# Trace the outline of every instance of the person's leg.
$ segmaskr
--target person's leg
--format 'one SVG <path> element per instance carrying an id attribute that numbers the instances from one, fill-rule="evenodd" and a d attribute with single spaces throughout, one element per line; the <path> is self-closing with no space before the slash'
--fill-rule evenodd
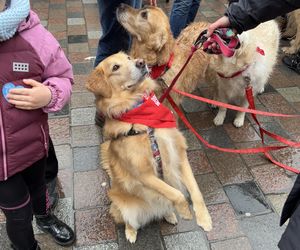
<path id="1" fill-rule="evenodd" d="M 192 6 L 191 4 L 190 8 L 186 24 L 186 26 L 193 22 L 197 14 L 200 4 L 200 0 L 193 0 L 192 2 Z"/>
<path id="2" fill-rule="evenodd" d="M 57 182 L 58 166 L 58 162 L 55 151 L 53 143 L 51 137 L 49 137 L 49 145 L 48 156 L 46 162 L 45 178 L 48 191 L 51 209 L 55 208 L 58 202 L 59 197 L 57 189 Z"/>
<path id="3" fill-rule="evenodd" d="M 36 218 L 37 225 L 42 231 L 51 235 L 57 244 L 65 246 L 70 245 L 75 241 L 75 236 L 73 230 L 67 225 L 61 221 L 55 216 L 52 214 L 50 206 L 48 193 L 46 188 L 45 177 L 46 157 L 33 164 L 33 166 L 23 171 L 22 175 L 28 187 L 30 195 L 32 200 L 32 204 L 33 212 Z"/>
<path id="4" fill-rule="evenodd" d="M 97 0 L 98 4 L 100 18 L 100 22 L 102 29 L 102 35 L 99 41 L 98 46 L 96 57 L 94 65 L 95 67 L 104 59 L 109 56 L 122 50 L 127 51 L 129 47 L 129 35 L 126 31 L 118 22 L 116 18 L 116 9 L 121 3 L 125 3 L 131 5 L 133 0 L 129 0 L 123 1 L 119 0 L 117 1 Z"/>
<path id="5" fill-rule="evenodd" d="M 20 173 L 9 178 L 8 180 L 0 182 L 0 206 L 6 218 L 6 227 L 8 236 L 12 244 L 13 248 L 21 250 L 37 249 L 37 243 L 34 236 L 32 225 L 32 204 L 30 198 L 29 192 L 27 186 L 22 177 Z"/>
<path id="6" fill-rule="evenodd" d="M 170 15 L 170 20 L 171 30 L 173 34 L 173 35 L 176 39 L 180 33 L 182 29 L 186 27 L 189 13 L 192 4 L 192 0 L 174 0 L 172 8 Z"/>

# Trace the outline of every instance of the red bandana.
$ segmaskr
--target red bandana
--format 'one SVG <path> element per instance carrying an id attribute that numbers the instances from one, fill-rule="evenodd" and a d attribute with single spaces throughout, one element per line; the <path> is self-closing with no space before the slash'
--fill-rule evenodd
<path id="1" fill-rule="evenodd" d="M 161 75 L 165 73 L 165 71 L 169 69 L 170 68 L 171 68 L 174 58 L 174 53 L 171 53 L 170 57 L 167 63 L 159 66 L 153 66 L 151 69 L 150 75 L 152 79 L 156 79 L 161 76 Z"/>
<path id="2" fill-rule="evenodd" d="M 133 109 L 123 114 L 117 119 L 121 121 L 130 123 L 134 124 L 142 124 L 154 128 L 176 128 L 176 122 L 175 118 L 173 114 L 169 109 L 159 102 L 153 92 L 150 96 L 144 98 L 144 102 L 140 106 Z"/>

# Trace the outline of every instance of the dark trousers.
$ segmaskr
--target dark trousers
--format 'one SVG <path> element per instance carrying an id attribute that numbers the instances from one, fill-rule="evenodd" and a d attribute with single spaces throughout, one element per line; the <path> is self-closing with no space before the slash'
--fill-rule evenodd
<path id="1" fill-rule="evenodd" d="M 126 52 L 129 48 L 130 44 L 130 36 L 126 31 L 118 22 L 116 18 L 116 10 L 118 6 L 122 3 L 124 3 L 136 8 L 141 8 L 141 0 L 97 0 L 98 4 L 100 18 L 100 22 L 102 29 L 102 35 L 99 41 L 96 57 L 94 65 L 95 67 L 104 59 L 109 56 L 122 50 L 122 51 Z"/>
<path id="2" fill-rule="evenodd" d="M 49 145 L 48 156 L 46 162 L 45 176 L 46 182 L 47 184 L 56 179 L 58 172 L 58 162 L 55 151 L 53 143 L 50 137 L 49 138 Z"/>
<path id="3" fill-rule="evenodd" d="M 33 214 L 38 215 L 46 215 L 49 210 L 49 201 L 46 189 L 45 176 L 46 158 L 43 158 L 32 165 L 23 171 L 12 176 L 5 181 L 0 181 L 0 207 L 5 215 L 6 217 L 6 226 L 8 237 L 16 249 L 25 250 L 32 249 L 36 244 L 32 227 L 32 220 Z"/>

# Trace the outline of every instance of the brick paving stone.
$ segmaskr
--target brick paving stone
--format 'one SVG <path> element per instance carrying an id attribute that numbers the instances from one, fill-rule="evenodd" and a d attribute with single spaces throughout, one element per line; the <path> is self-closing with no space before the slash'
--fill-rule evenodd
<path id="1" fill-rule="evenodd" d="M 296 86 L 296 81 L 293 81 L 291 78 L 291 71 L 286 70 L 286 66 L 282 64 L 277 64 L 277 65 L 275 68 L 275 69 L 271 75 L 271 79 L 269 81 L 274 88 L 279 88 L 292 87 Z"/>
<path id="2" fill-rule="evenodd" d="M 90 57 L 90 53 L 88 52 L 72 52 L 71 54 L 70 52 L 68 58 L 72 64 L 75 63 L 79 63 L 83 61 L 86 61 L 88 57 L 89 59 Z"/>
<path id="3" fill-rule="evenodd" d="M 70 124 L 68 116 L 67 118 L 61 118 L 49 119 L 49 122 L 50 134 L 53 141 L 54 145 L 61 144 L 69 144 L 70 142 L 70 130 L 69 126 Z"/>
<path id="4" fill-rule="evenodd" d="M 108 241 L 116 241 L 117 237 L 116 231 L 114 223 L 112 219 L 108 213 L 109 207 L 100 207 L 88 210 L 80 210 L 76 211 L 75 216 L 75 224 L 77 235 L 76 234 L 77 240 L 75 246 L 79 247 L 84 246 L 91 246 Z"/>
<path id="5" fill-rule="evenodd" d="M 279 241 L 284 230 L 285 226 L 279 228 L 279 216 L 274 213 L 270 213 L 270 214 L 252 217 L 246 217 L 241 219 L 240 224 L 243 231 L 245 233 L 249 240 L 253 249 L 256 250 L 268 249 L 273 250 L 278 249 L 277 245 Z"/>
<path id="6" fill-rule="evenodd" d="M 80 172 L 74 173 L 74 205 L 75 209 L 92 208 L 90 207 L 109 205 L 109 200 L 107 195 L 107 191 L 109 187 L 109 180 L 106 174 L 102 169 L 97 169 L 99 170 L 84 172 Z"/>
<path id="7" fill-rule="evenodd" d="M 57 185 L 60 198 L 73 197 L 73 171 L 70 169 L 60 169 L 58 173 L 58 181 Z"/>
<path id="8" fill-rule="evenodd" d="M 188 158 L 193 171 L 194 175 L 202 174 L 211 172 L 213 171 L 211 166 L 208 161 L 206 154 L 201 150 L 193 150 L 187 152 Z"/>
<path id="9" fill-rule="evenodd" d="M 276 151 L 272 152 L 272 153 L 277 160 L 282 163 L 293 167 L 299 170 L 300 170 L 300 149 L 298 148 L 285 148 L 287 149 L 283 149 Z M 289 172 L 288 172 L 289 174 L 291 173 Z M 300 140 L 295 140 L 298 141 Z"/>
<path id="10" fill-rule="evenodd" d="M 88 39 L 87 35 L 71 35 L 69 36 L 68 37 L 68 43 L 85 43 L 89 40 Z"/>
<path id="11" fill-rule="evenodd" d="M 85 25 L 76 25 L 72 26 L 68 26 L 67 33 L 69 35 L 85 35 L 87 34 L 86 27 Z"/>
<path id="12" fill-rule="evenodd" d="M 76 108 L 71 110 L 71 124 L 72 126 L 85 125 L 90 125 L 95 124 L 95 120 L 94 122 L 96 109 L 95 107 L 86 107 L 84 108 Z"/>
<path id="13" fill-rule="evenodd" d="M 272 164 L 266 164 L 268 165 L 263 165 L 252 168 L 251 171 L 254 175 L 255 179 L 262 190 L 264 194 L 271 194 L 278 193 L 287 192 L 291 189 L 293 181 L 278 167 Z"/>
<path id="14" fill-rule="evenodd" d="M 261 191 L 254 182 L 246 182 L 244 183 L 236 184 L 225 186 L 224 189 L 237 215 L 249 215 L 265 213 L 270 212 L 270 207 Z"/>
<path id="15" fill-rule="evenodd" d="M 269 162 L 269 160 L 265 157 L 263 153 L 259 153 L 261 154 L 242 154 L 240 155 L 242 159 L 243 159 L 247 166 L 251 167 L 264 164 L 268 164 Z M 236 148 L 252 148 L 261 147 L 262 145 L 261 141 L 257 141 L 255 142 L 237 143 L 235 143 Z"/>
<path id="16" fill-rule="evenodd" d="M 76 92 L 82 92 L 87 91 L 86 87 L 85 86 L 88 76 L 86 75 L 74 75 L 74 82 L 75 84 L 73 86 L 73 95 Z"/>
<path id="17" fill-rule="evenodd" d="M 181 130 L 181 131 L 185 138 L 187 142 L 188 148 L 188 150 L 193 150 L 202 149 L 201 144 L 197 137 L 189 130 L 187 129 L 183 129 L 185 130 Z"/>
<path id="18" fill-rule="evenodd" d="M 213 124 L 214 115 L 210 112 L 209 111 L 205 111 L 203 112 L 196 112 L 187 114 L 187 117 L 190 123 L 192 123 L 195 128 L 200 129 L 207 129 L 212 128 L 216 125 Z"/>
<path id="19" fill-rule="evenodd" d="M 102 31 L 98 30 L 94 31 L 88 31 L 88 39 L 99 39 L 101 37 L 102 33 Z"/>
<path id="20" fill-rule="evenodd" d="M 208 174 L 200 175 L 196 176 L 196 180 L 199 186 L 201 192 L 204 198 L 206 204 L 213 204 L 225 202 L 229 201 L 223 189 L 221 184 L 214 173 L 210 174 Z"/>
<path id="21" fill-rule="evenodd" d="M 211 250 L 252 250 L 252 248 L 248 239 L 249 238 L 243 237 L 239 237 L 241 238 L 230 239 L 218 242 L 212 243 L 211 244 Z"/>
<path id="22" fill-rule="evenodd" d="M 184 111 L 188 113 L 203 111 L 209 110 L 209 108 L 207 104 L 202 102 L 200 102 L 197 100 L 196 100 L 189 98 L 185 97 L 187 98 L 184 98 L 182 103 L 181 105 Z M 192 94 L 196 95 L 200 95 L 199 91 L 195 90 Z"/>
<path id="23" fill-rule="evenodd" d="M 210 213 L 212 219 L 213 225 L 212 223 L 213 228 L 211 231 L 206 233 L 208 238 L 208 240 L 212 241 L 213 240 L 221 240 L 236 237 L 244 235 L 243 234 L 239 225 L 238 221 L 235 216 L 233 208 L 228 204 L 226 203 L 222 203 L 224 204 L 218 204 L 209 206 L 208 209 Z"/>
<path id="24" fill-rule="evenodd" d="M 71 108 L 80 108 L 91 107 L 95 107 L 95 98 L 93 93 L 88 92 L 84 92 L 82 93 L 73 93 L 72 95 L 71 104 Z"/>
<path id="25" fill-rule="evenodd" d="M 74 171 L 86 171 L 95 170 L 99 168 L 100 164 L 100 156 L 99 158 L 100 151 L 99 146 L 94 146 L 96 147 L 76 147 L 73 149 L 74 159 Z"/>
<path id="26" fill-rule="evenodd" d="M 181 218 L 181 217 L 177 215 L 177 217 L 178 223 L 175 225 L 173 225 L 163 220 L 159 222 L 160 227 L 160 231 L 163 236 L 168 235 L 179 233 L 187 232 L 192 231 L 198 231 L 202 229 L 197 225 L 197 223 L 191 206 L 191 211 L 193 214 L 193 219 L 191 220 L 185 220 Z"/>
<path id="27" fill-rule="evenodd" d="M 68 49 L 70 53 L 74 53 L 78 52 L 80 53 L 89 52 L 89 47 L 87 42 L 83 42 L 85 43 L 72 43 L 68 45 Z M 80 66 L 83 64 L 79 63 L 77 64 Z M 76 74 L 78 74 L 77 72 Z"/>
<path id="28" fill-rule="evenodd" d="M 128 241 L 125 237 L 125 235 L 124 226 L 118 226 L 118 237 L 119 249 L 126 250 L 138 250 L 145 249 L 162 250 L 164 249 L 160 234 L 159 226 L 156 222 L 151 224 L 138 230 L 137 239 L 137 241 L 133 244 Z"/>
<path id="29" fill-rule="evenodd" d="M 227 133 L 233 142 L 249 142 L 259 140 L 260 138 L 259 136 L 249 122 L 245 121 L 245 123 L 243 127 L 239 128 L 234 127 L 234 125 L 232 124 L 224 124 L 224 128 Z"/>
<path id="30" fill-rule="evenodd" d="M 277 91 L 289 102 L 300 102 L 300 89 L 297 87 L 290 87 L 288 88 L 278 88 Z"/>
<path id="31" fill-rule="evenodd" d="M 93 67 L 94 66 L 90 63 L 83 62 L 85 63 L 77 63 L 73 64 L 73 68 L 74 74 L 80 75 L 84 74 L 88 74 L 92 71 Z M 85 51 L 85 49 L 82 49 L 82 51 Z"/>
<path id="32" fill-rule="evenodd" d="M 79 248 L 75 247 L 72 249 L 76 250 L 118 250 L 119 248 L 118 249 L 118 244 L 116 243 L 108 243 L 104 244 L 101 244 L 92 246 L 84 247 L 77 247 Z"/>
<path id="33" fill-rule="evenodd" d="M 167 250 L 208 250 L 209 248 L 207 241 L 204 234 L 202 232 L 198 231 L 196 232 L 190 232 L 173 235 L 164 237 L 164 240 L 166 247 Z"/>
<path id="34" fill-rule="evenodd" d="M 60 111 L 52 113 L 49 113 L 49 118 L 64 116 L 67 116 L 69 113 L 69 103 L 67 103 Z"/>
<path id="35" fill-rule="evenodd" d="M 101 142 L 101 134 L 100 130 L 97 126 L 93 125 L 90 125 L 86 126 L 75 126 L 71 128 L 72 134 L 72 145 L 73 147 L 90 146 L 95 146 L 100 144 Z"/>
<path id="36" fill-rule="evenodd" d="M 68 25 L 84 25 L 85 23 L 85 19 L 83 18 L 68 18 L 67 21 Z"/>
<path id="37" fill-rule="evenodd" d="M 11 249 L 10 245 L 10 241 L 9 240 L 6 232 L 6 228 L 5 224 L 0 224 L 0 242 L 1 250 L 9 250 Z"/>
<path id="38" fill-rule="evenodd" d="M 228 154 L 220 152 L 209 152 L 207 155 L 211 164 L 219 179 L 223 185 L 237 183 L 241 183 L 243 182 L 252 180 L 253 178 L 242 160 L 239 155 L 235 154 Z"/>
<path id="39" fill-rule="evenodd" d="M 288 196 L 287 194 L 280 194 L 278 195 L 267 195 L 267 197 L 275 210 L 279 216 L 281 216 L 282 210 L 283 207 L 286 200 Z"/>
<path id="40" fill-rule="evenodd" d="M 73 158 L 71 146 L 68 144 L 63 144 L 61 145 L 56 145 L 55 148 L 56 156 L 58 160 L 59 168 L 60 169 L 73 169 Z"/>
<path id="41" fill-rule="evenodd" d="M 36 234 L 36 239 L 39 243 L 39 246 L 44 250 L 72 250 L 72 247 L 63 247 L 59 245 L 54 242 L 51 236 L 44 234 L 38 234 L 37 236 Z"/>

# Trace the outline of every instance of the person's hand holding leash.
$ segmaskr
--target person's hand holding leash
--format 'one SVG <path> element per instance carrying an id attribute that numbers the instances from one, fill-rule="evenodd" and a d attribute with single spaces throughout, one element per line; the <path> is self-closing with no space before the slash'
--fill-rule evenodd
<path id="1" fill-rule="evenodd" d="M 209 25 L 208 30 L 206 35 L 208 36 L 206 37 L 210 37 L 213 32 L 218 28 L 229 28 L 230 24 L 229 19 L 227 16 L 223 16 L 213 23 Z"/>
<path id="2" fill-rule="evenodd" d="M 33 88 L 19 88 L 11 89 L 7 97 L 9 103 L 15 105 L 16 108 L 27 110 L 31 110 L 40 108 L 44 107 L 50 103 L 52 97 L 50 89 L 46 86 L 39 82 L 31 79 L 24 79 L 23 82 L 28 85 L 32 87 Z"/>

